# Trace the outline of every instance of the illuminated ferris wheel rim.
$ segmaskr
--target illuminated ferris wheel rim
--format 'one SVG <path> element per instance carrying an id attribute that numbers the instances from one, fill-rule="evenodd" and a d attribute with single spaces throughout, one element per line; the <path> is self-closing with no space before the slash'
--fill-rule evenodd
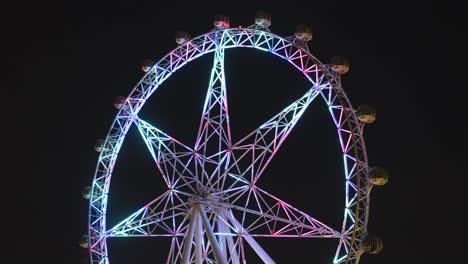
<path id="1" fill-rule="evenodd" d="M 368 193 L 371 189 L 366 176 L 368 171 L 367 158 L 362 131 L 362 124 L 358 119 L 345 93 L 341 87 L 339 75 L 330 70 L 330 66 L 322 63 L 305 48 L 291 39 L 283 38 L 266 31 L 255 28 L 232 28 L 214 30 L 190 40 L 174 49 L 154 65 L 134 88 L 124 102 L 115 119 L 107 136 L 103 147 L 106 151 L 101 152 L 92 187 L 90 202 L 89 225 L 89 240 L 91 256 L 93 263 L 108 263 L 106 239 L 109 235 L 106 225 L 107 193 L 109 189 L 113 167 L 122 143 L 128 130 L 146 101 L 160 85 L 173 73 L 189 62 L 208 53 L 221 49 L 244 47 L 254 48 L 268 52 L 286 60 L 302 72 L 311 83 L 313 87 L 308 91 L 321 96 L 327 104 L 334 122 L 337 127 L 343 154 L 346 182 L 346 202 L 342 229 L 339 236 L 339 243 L 334 262 L 358 262 L 362 250 L 358 245 L 367 233 L 367 217 Z"/>

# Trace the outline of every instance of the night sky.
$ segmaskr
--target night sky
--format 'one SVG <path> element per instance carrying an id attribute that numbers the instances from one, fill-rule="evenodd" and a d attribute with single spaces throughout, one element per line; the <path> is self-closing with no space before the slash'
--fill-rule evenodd
<path id="1" fill-rule="evenodd" d="M 360 263 L 452 263 L 458 257 L 457 244 L 463 227 L 452 215 L 462 200 L 461 184 L 467 175 L 463 163 L 466 155 L 462 146 L 465 133 L 461 128 L 466 119 L 462 96 L 465 85 L 461 79 L 457 49 L 462 46 L 458 39 L 463 32 L 459 23 L 461 9 L 449 4 L 368 1 L 307 1 L 308 6 L 289 1 L 273 4 L 267 1 L 251 3 L 227 2 L 189 6 L 174 1 L 163 7 L 156 1 L 114 1 L 103 4 L 75 2 L 57 4 L 23 3 L 18 6 L 19 14 L 6 22 L 7 32 L 15 41 L 7 46 L 7 62 L 13 70 L 13 87 L 4 87 L 9 105 L 4 130 L 11 134 L 5 138 L 12 159 L 6 176 L 14 180 L 5 188 L 9 198 L 4 213 L 9 218 L 8 233 L 13 239 L 15 263 L 82 263 L 88 255 L 78 245 L 79 236 L 86 232 L 88 201 L 81 197 L 81 188 L 91 184 L 99 154 L 94 151 L 95 140 L 105 137 L 116 113 L 113 103 L 115 96 L 126 96 L 143 76 L 140 65 L 147 58 L 157 61 L 176 46 L 174 35 L 177 30 L 185 30 L 193 37 L 211 31 L 213 16 L 220 13 L 230 16 L 231 27 L 251 26 L 256 11 L 262 9 L 272 13 L 271 32 L 283 37 L 292 35 L 297 24 L 308 24 L 314 35 L 308 49 L 324 63 L 337 54 L 351 59 L 351 70 L 342 77 L 343 86 L 353 106 L 368 104 L 377 108 L 377 120 L 364 128 L 369 165 L 386 167 L 391 178 L 387 185 L 373 189 L 368 231 L 382 238 L 385 247 L 379 255 L 363 255 Z M 323 103 L 317 100 L 310 107 L 276 156 L 259 184 L 264 188 L 294 205 L 336 226 L 341 224 L 344 186 L 336 131 Z M 307 90 L 307 82 L 292 66 L 280 58 L 250 49 L 227 50 L 225 64 L 233 138 L 238 139 L 278 112 Z M 169 78 L 150 99 L 140 113 L 143 118 L 189 145 L 194 143 L 213 56 L 209 54 L 188 65 Z M 122 148 L 111 186 L 109 202 L 109 222 L 114 223 L 160 193 L 162 183 L 150 155 L 136 131 L 131 129 Z M 267 249 L 279 263 L 330 263 L 337 245 L 328 241 L 285 241 L 267 242 Z M 160 263 L 157 248 L 166 256 L 163 242 L 132 240 L 109 242 L 112 263 Z"/>

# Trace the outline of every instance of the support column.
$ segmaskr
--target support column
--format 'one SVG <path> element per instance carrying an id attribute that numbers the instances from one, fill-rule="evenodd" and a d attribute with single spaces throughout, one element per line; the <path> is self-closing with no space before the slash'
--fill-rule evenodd
<path id="1" fill-rule="evenodd" d="M 204 209 L 202 205 L 198 204 L 194 205 L 199 208 L 198 209 L 200 213 L 201 219 L 207 234 L 211 247 L 212 247 L 215 258 L 217 264 L 227 264 L 227 262 L 225 256 L 224 256 L 216 239 L 216 237 L 212 228 L 209 222 L 209 220 Z"/>
<path id="2" fill-rule="evenodd" d="M 225 213 L 234 226 L 236 226 L 242 234 L 246 234 L 242 236 L 249 244 L 254 250 L 257 254 L 264 262 L 264 263 L 271 264 L 275 264 L 274 260 L 270 257 L 266 251 L 259 245 L 253 237 L 248 234 L 248 233 L 238 221 L 228 212 Z"/>
<path id="3" fill-rule="evenodd" d="M 235 264 L 240 264 L 240 260 L 233 240 L 233 236 L 231 235 L 226 235 L 225 238 L 226 243 L 227 241 L 225 253 L 227 251 L 226 256 L 230 255 L 232 263 Z M 223 233 L 231 233 L 229 226 L 225 223 L 219 220 L 220 230 Z M 227 219 L 227 217 L 225 211 L 221 211 L 225 218 Z"/>
<path id="4" fill-rule="evenodd" d="M 194 215 L 195 219 L 195 226 L 194 230 L 195 240 L 195 256 L 196 264 L 202 264 L 203 260 L 203 247 L 204 243 L 203 238 L 202 225 L 200 215 L 198 212 Z"/>
<path id="5" fill-rule="evenodd" d="M 194 232 L 194 228 L 197 217 L 197 208 L 193 207 L 191 214 L 190 221 L 184 246 L 184 249 L 181 263 L 184 264 L 189 264 L 190 260 L 191 251 Z"/>
<path id="6" fill-rule="evenodd" d="M 225 224 L 221 218 L 222 217 L 218 217 L 216 223 L 217 223 L 218 231 L 220 233 L 218 236 L 218 240 L 220 248 L 224 256 L 228 257 L 226 245 L 226 237 L 225 232 L 227 232 L 225 228 L 224 229 L 224 224 Z"/>

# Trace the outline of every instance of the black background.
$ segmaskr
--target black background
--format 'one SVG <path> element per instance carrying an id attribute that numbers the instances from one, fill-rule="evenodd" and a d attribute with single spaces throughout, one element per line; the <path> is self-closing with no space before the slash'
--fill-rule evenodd
<path id="1" fill-rule="evenodd" d="M 96 3 L 78 1 L 65 3 L 22 3 L 14 8 L 6 8 L 5 27 L 6 79 L 13 84 L 4 87 L 5 117 L 3 125 L 6 158 L 4 211 L 8 241 L 12 241 L 13 249 L 8 251 L 16 260 L 12 263 L 81 263 L 86 256 L 76 242 L 86 229 L 87 201 L 81 198 L 80 190 L 92 181 L 97 158 L 93 148 L 96 139 L 104 137 L 116 112 L 112 105 L 115 96 L 127 95 L 143 75 L 138 65 L 146 58 L 157 60 L 175 47 L 174 32 L 184 30 L 195 36 L 211 30 L 213 16 L 219 12 L 231 17 L 231 27 L 251 25 L 257 9 L 265 9 L 273 14 L 271 32 L 289 37 L 298 23 L 310 24 L 315 35 L 309 46 L 312 53 L 325 63 L 334 55 L 346 55 L 351 61 L 351 71 L 343 76 L 343 85 L 353 105 L 372 104 L 377 110 L 377 121 L 366 127 L 365 133 L 370 165 L 386 167 L 390 173 L 390 183 L 373 191 L 369 230 L 383 239 L 385 249 L 378 255 L 364 255 L 361 263 L 452 263 L 458 256 L 462 226 L 451 213 L 459 211 L 464 179 L 464 133 L 463 66 L 461 55 L 461 8 L 448 3 L 397 1 L 319 1 L 270 3 L 260 1 L 252 3 L 230 2 L 198 3 L 167 2 L 165 6 L 157 1 Z M 310 206 L 332 222 L 338 214 L 334 209 L 336 197 L 343 194 L 335 187 L 338 181 L 301 176 L 335 172 L 337 147 L 335 133 L 322 108 L 314 106 L 284 145 L 269 170 L 272 180 L 262 182 L 264 188 L 299 205 Z M 239 136 L 253 128 L 304 92 L 304 80 L 284 61 L 252 50 L 227 52 L 226 69 L 233 127 L 245 121 L 245 126 L 235 128 Z M 145 118 L 190 144 L 197 124 L 212 59 L 211 55 L 183 69 L 169 79 L 165 90 L 150 100 L 156 106 L 146 109 Z M 151 171 L 151 160 L 146 150 L 138 149 L 139 139 L 129 134 L 128 150 L 123 151 L 119 175 L 133 175 L 130 180 L 112 179 L 116 204 L 109 209 L 118 215 L 153 197 L 156 182 L 144 182 L 143 177 Z M 312 244 L 283 246 L 285 258 L 277 251 L 282 263 L 325 262 L 321 255 L 331 248 L 307 241 Z M 132 244 L 136 249 L 132 259 L 122 257 L 118 263 L 153 263 L 137 252 L 147 246 Z M 310 254 L 309 245 L 320 252 Z"/>

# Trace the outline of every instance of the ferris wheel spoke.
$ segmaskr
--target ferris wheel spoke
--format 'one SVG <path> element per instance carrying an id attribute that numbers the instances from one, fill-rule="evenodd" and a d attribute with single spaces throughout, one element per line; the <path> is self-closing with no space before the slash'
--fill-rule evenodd
<path id="1" fill-rule="evenodd" d="M 229 120 L 229 116 L 224 67 L 224 47 L 218 43 L 214 53 L 214 60 L 211 72 L 210 80 L 198 131 L 194 149 L 204 157 L 214 157 L 219 165 L 226 164 L 229 160 L 224 157 L 230 154 L 222 151 L 228 149 L 232 146 Z M 221 32 L 215 32 L 215 39 L 221 43 L 226 34 Z M 202 159 L 198 164 L 201 168 L 205 168 L 205 159 Z M 208 175 L 214 173 L 220 175 L 220 170 L 208 171 Z"/>
<path id="2" fill-rule="evenodd" d="M 275 263 L 271 257 L 261 247 L 255 240 L 253 237 L 249 236 L 249 234 L 235 218 L 231 210 L 227 209 L 219 209 L 218 228 L 218 234 L 220 238 L 219 240 L 223 242 L 223 248 L 226 255 L 228 259 L 228 263 L 239 264 L 246 262 L 246 258 L 244 248 L 244 242 L 247 242 L 265 263 L 271 264 Z"/>
<path id="3" fill-rule="evenodd" d="M 180 188 L 181 186 L 185 186 L 193 191 L 193 184 L 197 179 L 193 171 L 194 171 L 194 160 L 193 150 L 187 146 L 148 123 L 138 118 L 134 118 L 134 122 L 138 128 L 152 156 L 166 183 L 169 188 Z"/>
<path id="4" fill-rule="evenodd" d="M 106 232 L 106 237 L 144 237 L 177 236 L 183 236 L 187 228 L 187 213 L 189 210 L 188 198 L 169 190 L 164 193 L 126 218 L 118 224 Z"/>
<path id="5" fill-rule="evenodd" d="M 240 174 L 243 178 L 247 178 L 251 182 L 255 184 L 278 150 L 296 124 L 311 102 L 316 98 L 320 91 L 322 86 L 315 86 L 310 89 L 304 95 L 258 128 L 236 143 L 232 148 L 233 161 L 230 165 L 228 170 L 236 167 L 240 163 L 245 164 Z"/>
<path id="6" fill-rule="evenodd" d="M 317 220 L 309 215 L 301 211 L 263 190 L 253 185 L 248 192 L 244 192 L 238 199 L 236 203 L 229 206 L 232 211 L 236 213 L 243 228 L 248 232 L 250 236 L 273 237 L 290 237 L 313 238 L 338 238 L 343 237 L 339 232 Z"/>
<path id="7" fill-rule="evenodd" d="M 241 224 L 234 216 L 231 210 L 225 210 L 224 212 L 227 219 L 231 222 L 236 233 L 238 234 L 239 238 L 240 252 L 245 261 L 245 255 L 242 241 L 245 240 L 257 254 L 264 262 L 270 264 L 274 264 L 275 262 L 268 254 L 258 243 Z"/>

